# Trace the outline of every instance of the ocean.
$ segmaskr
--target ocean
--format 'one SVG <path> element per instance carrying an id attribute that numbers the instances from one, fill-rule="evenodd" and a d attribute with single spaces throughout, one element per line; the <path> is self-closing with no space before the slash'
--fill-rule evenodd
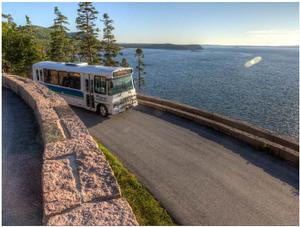
<path id="1" fill-rule="evenodd" d="M 236 119 L 242 120 L 272 131 L 278 134 L 292 137 L 298 140 L 299 130 L 299 107 L 299 92 L 298 88 L 299 80 L 299 53 L 298 48 L 292 47 L 239 47 L 217 46 L 204 46 L 204 49 L 199 51 L 171 50 L 144 49 L 145 74 L 145 83 L 139 91 L 144 94 L 164 98 L 221 114 Z M 131 67 L 136 67 L 135 50 L 130 48 L 122 50 L 123 56 L 127 58 Z"/>

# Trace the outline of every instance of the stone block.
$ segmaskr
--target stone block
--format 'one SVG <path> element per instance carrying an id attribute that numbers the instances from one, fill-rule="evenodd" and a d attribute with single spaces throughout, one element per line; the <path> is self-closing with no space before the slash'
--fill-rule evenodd
<path id="1" fill-rule="evenodd" d="M 298 166 L 299 166 L 299 152 L 292 150 L 288 148 L 283 148 L 280 152 L 279 156 L 284 159 L 292 163 L 293 165 Z"/>
<path id="2" fill-rule="evenodd" d="M 81 142 L 77 139 L 73 139 L 71 140 L 67 140 L 50 143 L 46 144 L 44 151 L 44 155 L 43 156 L 45 160 L 48 159 L 53 159 L 68 155 L 75 154 L 76 149 L 76 145 Z"/>
<path id="3" fill-rule="evenodd" d="M 76 158 L 78 165 L 79 175 L 81 187 L 81 194 L 84 202 L 102 199 L 114 198 L 118 198 L 121 194 L 120 189 L 112 170 L 106 160 L 104 154 L 100 150 L 96 148 L 92 141 L 89 141 L 90 144 L 87 146 L 79 146 L 76 150 Z"/>
<path id="4" fill-rule="evenodd" d="M 39 113 L 39 117 L 41 121 L 58 121 L 59 119 L 56 113 L 53 109 L 46 105 L 44 106 L 38 105 L 37 108 Z"/>
<path id="5" fill-rule="evenodd" d="M 72 109 L 71 109 L 67 103 L 66 103 L 63 105 L 54 106 L 53 108 L 57 114 L 59 118 L 68 118 L 76 116 L 76 115 Z"/>
<path id="6" fill-rule="evenodd" d="M 21 96 L 23 99 L 33 110 L 36 109 L 36 103 L 35 99 L 32 94 L 33 93 L 35 93 L 31 91 L 33 90 L 31 89 L 34 89 L 28 86 L 23 86 L 25 87 L 20 87 L 20 92 Z"/>
<path id="7" fill-rule="evenodd" d="M 77 191 L 75 179 L 72 173 L 69 160 L 67 159 L 60 160 L 48 160 L 44 161 L 43 168 L 42 176 L 43 188 L 43 198 L 44 214 L 47 216 L 60 213 L 65 210 L 76 206 L 80 204 L 81 198 L 79 192 Z"/>
<path id="8" fill-rule="evenodd" d="M 123 226 L 138 225 L 134 215 L 129 205 L 125 199 L 115 199 L 113 200 L 100 202 L 98 203 L 90 203 L 84 204 L 74 209 L 63 214 L 57 215 L 49 218 L 47 225 L 62 225 L 66 226 L 70 225 L 93 226 L 95 225 L 100 226 Z"/>
<path id="9" fill-rule="evenodd" d="M 85 137 L 90 134 L 89 133 L 86 127 L 80 119 L 75 115 L 73 117 L 61 118 L 61 123 L 66 130 L 68 131 L 68 135 L 70 136 L 70 139 L 74 139 L 82 137 Z"/>
<path id="10" fill-rule="evenodd" d="M 45 145 L 49 143 L 51 143 L 61 141 L 65 139 L 64 135 L 58 124 L 58 122 L 54 121 L 43 121 L 40 126 L 41 128 L 42 135 L 43 139 Z"/>

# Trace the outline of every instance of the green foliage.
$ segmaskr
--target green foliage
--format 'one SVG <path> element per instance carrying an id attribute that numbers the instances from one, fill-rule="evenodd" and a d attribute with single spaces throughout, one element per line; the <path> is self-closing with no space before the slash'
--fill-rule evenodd
<path id="1" fill-rule="evenodd" d="M 66 62 L 71 60 L 72 59 L 72 55 L 74 52 L 71 44 L 71 39 L 68 37 L 67 32 L 69 29 L 65 26 L 68 24 L 67 17 L 61 14 L 61 13 L 58 8 L 59 7 L 55 7 L 54 10 L 56 17 L 54 20 L 54 25 L 50 28 L 52 28 L 52 31 L 50 35 L 51 37 L 49 56 L 51 60 L 61 62 Z"/>
<path id="2" fill-rule="evenodd" d="M 119 63 L 113 59 L 118 55 L 120 51 L 120 47 L 116 44 L 116 42 L 115 38 L 113 34 L 114 27 L 113 26 L 113 20 L 111 19 L 110 18 L 106 12 L 104 15 L 103 13 L 103 19 L 100 21 L 102 21 L 104 25 L 103 34 L 102 46 L 104 53 L 104 65 L 109 66 L 117 66 L 118 64 Z"/>
<path id="3" fill-rule="evenodd" d="M 31 75 L 31 67 L 33 63 L 40 61 L 45 57 L 45 53 L 43 52 L 43 48 L 39 41 L 34 34 L 34 29 L 28 16 L 26 16 L 26 26 L 22 27 L 17 27 L 10 15 L 2 15 L 4 21 L 2 21 L 2 61 L 2 67 L 5 72 L 17 74 L 25 76 Z"/>
<path id="4" fill-rule="evenodd" d="M 99 30 L 96 26 L 95 22 L 97 18 L 98 13 L 92 3 L 88 2 L 79 2 L 78 14 L 76 20 L 78 32 L 68 33 L 68 19 L 61 13 L 57 7 L 54 8 L 55 17 L 53 25 L 49 28 L 32 25 L 30 18 L 26 15 L 26 24 L 23 26 L 18 26 L 14 23 L 13 18 L 9 15 L 2 14 L 2 67 L 4 72 L 12 73 L 27 76 L 31 76 L 31 67 L 33 63 L 44 60 L 51 60 L 60 62 L 75 61 L 84 61 L 90 64 L 103 64 L 107 66 L 115 66 L 120 65 L 124 67 L 129 67 L 127 59 L 123 58 L 120 63 L 114 59 L 120 54 L 120 48 L 115 39 L 113 33 L 114 29 L 113 25 L 113 21 L 105 12 L 101 20 L 104 26 L 103 31 L 103 38 L 100 42 L 98 35 Z M 143 55 L 136 54 L 139 64 L 137 68 L 139 71 L 139 84 L 143 82 L 144 68 Z M 103 53 L 103 60 L 102 58 L 100 53 Z"/>
<path id="5" fill-rule="evenodd" d="M 260 150 L 266 152 L 266 153 L 270 153 L 271 152 L 271 148 L 270 145 L 266 144 L 262 144 L 264 145 L 260 146 Z"/>
<path id="6" fill-rule="evenodd" d="M 144 57 L 143 50 L 141 48 L 137 48 L 136 50 L 136 54 L 135 55 L 137 59 L 137 64 L 136 69 L 138 72 L 138 88 L 139 90 L 142 84 L 143 86 L 145 82 L 144 80 L 144 76 L 142 76 L 146 74 L 145 70 Z"/>
<path id="7" fill-rule="evenodd" d="M 107 160 L 112 168 L 113 171 L 121 188 L 122 194 L 126 199 L 132 208 L 135 215 L 140 225 L 176 225 L 172 219 L 165 209 L 161 207 L 159 203 L 141 183 L 137 179 L 134 175 L 130 173 L 114 155 L 102 145 L 98 143 L 99 148 L 102 150 L 105 155 Z"/>
<path id="8" fill-rule="evenodd" d="M 129 64 L 126 58 L 122 58 L 120 66 L 121 65 L 123 67 L 129 67 Z"/>
<path id="9" fill-rule="evenodd" d="M 91 2 L 80 2 L 79 5 L 79 9 L 77 10 L 78 14 L 77 19 L 76 17 L 77 28 L 79 31 L 77 35 L 77 37 L 80 41 L 79 45 L 80 49 L 79 55 L 80 53 L 82 60 L 86 61 L 90 64 L 94 64 L 102 62 L 101 61 L 101 59 L 98 53 L 101 46 L 100 47 L 100 42 L 101 41 L 97 40 L 97 36 L 100 29 L 96 28 L 95 21 L 97 18 L 98 12 L 92 4 Z"/>

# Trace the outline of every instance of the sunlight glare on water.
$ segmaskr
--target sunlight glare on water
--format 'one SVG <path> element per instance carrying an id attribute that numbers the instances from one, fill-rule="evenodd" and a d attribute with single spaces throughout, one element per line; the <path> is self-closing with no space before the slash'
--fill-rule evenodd
<path id="1" fill-rule="evenodd" d="M 283 135 L 291 136 L 297 139 L 299 130 L 298 126 L 299 106 L 298 100 L 299 94 L 298 90 L 299 78 L 299 53 L 298 48 L 290 47 L 242 47 L 204 46 L 204 49 L 198 52 L 170 50 L 144 49 L 145 72 L 146 70 L 145 83 L 140 92 L 146 95 L 154 96 L 175 101 L 248 122 Z M 136 67 L 135 48 L 130 49 L 124 49 L 122 52 L 132 67 Z M 245 63 L 252 60 L 256 64 L 249 68 L 245 67 Z M 137 73 L 135 73 L 133 78 L 137 78 Z M 255 57 L 260 57 L 255 60 Z"/>
<path id="2" fill-rule="evenodd" d="M 246 62 L 244 66 L 247 68 L 249 68 L 256 64 L 258 64 L 262 59 L 262 57 L 258 56 L 254 58 L 253 58 L 250 60 Z"/>

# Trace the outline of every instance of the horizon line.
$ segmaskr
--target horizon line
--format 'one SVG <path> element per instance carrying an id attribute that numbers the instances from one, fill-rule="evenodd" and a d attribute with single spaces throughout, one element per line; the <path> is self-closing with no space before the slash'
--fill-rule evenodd
<path id="1" fill-rule="evenodd" d="M 244 46 L 259 47 L 299 47 L 299 44 L 294 44 L 290 45 L 286 44 L 280 45 L 264 45 L 246 44 L 207 44 L 183 43 L 177 43 L 163 42 L 159 43 L 143 42 L 117 42 L 117 44 L 136 44 L 140 45 L 147 44 L 145 45 L 154 44 L 163 44 L 180 45 L 192 45 L 209 46 L 241 46 L 246 47 Z"/>

